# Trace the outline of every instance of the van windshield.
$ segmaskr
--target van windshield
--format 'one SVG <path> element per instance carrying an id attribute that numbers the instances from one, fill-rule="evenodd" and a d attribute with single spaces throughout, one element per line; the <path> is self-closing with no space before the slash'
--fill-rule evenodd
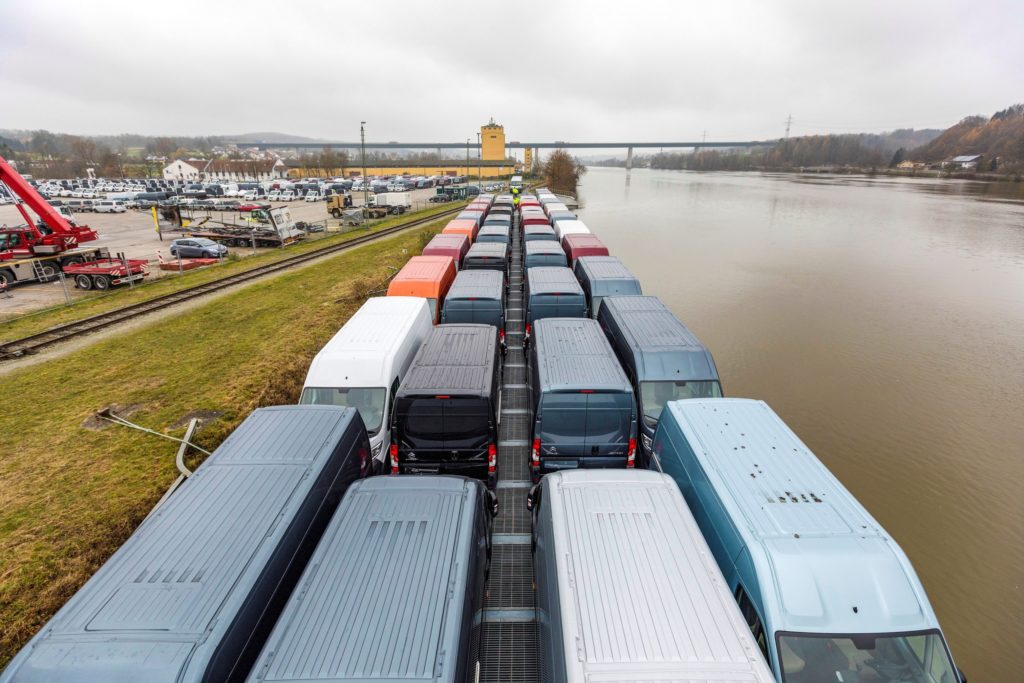
<path id="1" fill-rule="evenodd" d="M 651 426 L 655 426 L 667 402 L 671 401 L 696 398 L 722 398 L 720 383 L 714 380 L 702 380 L 700 381 L 656 381 L 640 382 L 641 403 L 645 422 Z"/>
<path id="2" fill-rule="evenodd" d="M 903 634 L 873 634 L 842 636 L 826 636 L 810 634 L 777 633 L 783 683 L 816 683 L 822 681 L 911 681 L 925 683 L 955 683 L 959 678 L 941 635 L 936 631 Z"/>
<path id="3" fill-rule="evenodd" d="M 359 413 L 369 434 L 374 434 L 380 429 L 384 413 L 387 390 L 383 388 L 325 388 L 305 387 L 301 393 L 299 404 L 328 405 L 356 408 Z"/>

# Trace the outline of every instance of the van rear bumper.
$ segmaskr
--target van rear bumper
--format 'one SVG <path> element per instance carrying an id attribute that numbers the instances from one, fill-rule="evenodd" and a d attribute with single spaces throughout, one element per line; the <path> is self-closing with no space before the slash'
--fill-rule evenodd
<path id="1" fill-rule="evenodd" d="M 497 479 L 488 473 L 488 466 L 486 461 L 480 462 L 440 462 L 418 461 L 414 464 L 400 463 L 399 474 L 445 474 L 458 475 L 480 480 L 486 483 L 489 488 L 494 488 Z"/>
<path id="2" fill-rule="evenodd" d="M 538 481 L 541 476 L 548 473 L 573 469 L 599 469 L 626 468 L 627 462 L 627 456 L 591 456 L 569 457 L 541 457 L 539 470 L 534 470 L 534 481 Z"/>

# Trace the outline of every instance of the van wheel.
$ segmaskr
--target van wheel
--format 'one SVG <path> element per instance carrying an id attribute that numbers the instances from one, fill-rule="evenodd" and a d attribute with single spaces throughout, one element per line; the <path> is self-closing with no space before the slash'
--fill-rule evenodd
<path id="1" fill-rule="evenodd" d="M 333 208 L 331 214 L 335 219 L 340 219 L 342 216 L 342 212 L 337 208 Z"/>
<path id="2" fill-rule="evenodd" d="M 96 290 L 105 290 L 109 289 L 110 285 L 110 280 L 107 276 L 103 275 L 97 275 L 94 279 L 93 285 Z"/>
<path id="3" fill-rule="evenodd" d="M 92 279 L 87 275 L 83 274 L 75 275 L 75 286 L 80 289 L 85 290 L 91 290 L 93 285 Z"/>

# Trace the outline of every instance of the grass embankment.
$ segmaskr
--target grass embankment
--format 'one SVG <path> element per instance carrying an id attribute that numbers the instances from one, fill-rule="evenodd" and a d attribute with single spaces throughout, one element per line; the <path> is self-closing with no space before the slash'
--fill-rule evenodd
<path id="1" fill-rule="evenodd" d="M 96 412 L 111 404 L 136 423 L 181 437 L 188 415 L 201 410 L 220 415 L 203 424 L 195 443 L 210 451 L 256 407 L 296 402 L 311 357 L 358 308 L 369 293 L 381 287 L 394 272 L 444 225 L 442 220 L 242 289 L 191 311 L 100 342 L 66 356 L 0 377 L 4 409 L 0 413 L 0 628 L 0 668 L 130 535 L 177 475 L 174 463 L 176 443 L 113 424 L 98 430 L 84 426 Z"/>
<path id="2" fill-rule="evenodd" d="M 178 276 L 161 278 L 131 289 L 121 288 L 102 294 L 93 294 L 71 306 L 59 306 L 6 321 L 0 320 L 0 342 L 7 342 L 46 330 L 57 325 L 75 321 L 125 306 L 145 301 L 189 287 L 219 279 L 323 247 L 328 245 L 347 241 L 392 227 L 397 224 L 429 216 L 464 205 L 466 202 L 444 204 L 382 221 L 374 225 L 368 230 L 361 230 L 309 240 L 283 249 L 277 249 L 237 260 L 229 260 L 213 267 L 185 272 Z"/>

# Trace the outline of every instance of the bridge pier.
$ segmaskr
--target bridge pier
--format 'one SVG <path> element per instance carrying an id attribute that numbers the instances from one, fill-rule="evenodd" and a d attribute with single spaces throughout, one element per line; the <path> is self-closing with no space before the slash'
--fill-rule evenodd
<path id="1" fill-rule="evenodd" d="M 633 165 L 633 148 L 628 146 L 627 151 L 627 157 L 625 166 L 626 170 L 631 170 Z"/>

